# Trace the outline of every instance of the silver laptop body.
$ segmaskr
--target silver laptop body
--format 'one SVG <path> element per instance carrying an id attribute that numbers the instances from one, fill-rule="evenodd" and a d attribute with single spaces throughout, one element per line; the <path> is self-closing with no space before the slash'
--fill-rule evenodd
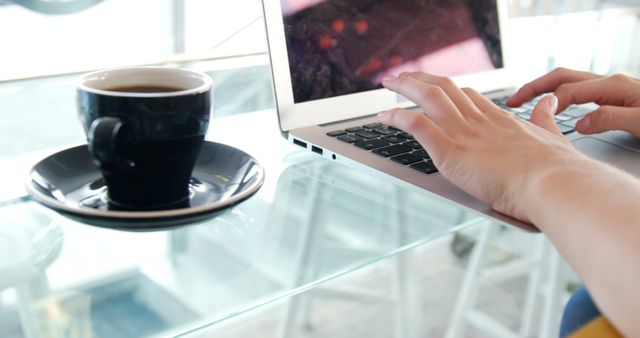
<path id="1" fill-rule="evenodd" d="M 414 107 L 410 101 L 381 87 L 379 83 L 386 74 L 395 74 L 407 70 L 420 70 L 452 77 L 458 85 L 476 88 L 498 103 L 512 92 L 515 84 L 510 80 L 503 43 L 506 33 L 502 29 L 506 12 L 504 0 L 453 1 L 399 0 L 263 0 L 276 103 L 281 133 L 289 141 L 331 160 L 374 172 L 389 175 L 501 223 L 532 230 L 530 225 L 497 212 L 453 185 L 438 172 L 427 174 L 412 167 L 417 163 L 402 164 L 376 153 L 376 148 L 366 150 L 329 133 L 375 124 L 377 112 L 395 107 Z M 640 178 L 640 140 L 623 132 L 611 132 L 595 136 L 584 136 L 572 131 L 578 119 L 593 109 L 593 105 L 573 106 L 556 121 L 577 149 L 592 157 L 607 162 Z M 511 111 L 524 119 L 528 118 L 526 107 Z M 363 128 L 367 132 L 377 132 L 372 128 Z"/>

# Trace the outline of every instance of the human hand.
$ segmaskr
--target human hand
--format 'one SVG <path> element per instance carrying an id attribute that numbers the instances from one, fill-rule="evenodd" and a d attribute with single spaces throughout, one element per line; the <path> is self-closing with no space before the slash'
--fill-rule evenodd
<path id="1" fill-rule="evenodd" d="M 382 81 L 385 87 L 407 97 L 422 108 L 425 113 L 396 108 L 379 114 L 380 122 L 397 127 L 413 135 L 428 152 L 441 173 L 454 184 L 498 211 L 528 222 L 530 218 L 527 213 L 526 202 L 527 190 L 536 184 L 536 179 L 544 173 L 562 168 L 572 168 L 580 161 L 590 161 L 574 149 L 561 133 L 553 120 L 558 100 L 552 95 L 543 98 L 534 109 L 530 123 L 519 119 L 499 108 L 486 98 L 472 89 L 460 89 L 450 79 L 422 73 L 405 73 L 396 78 L 388 78 Z"/>
<path id="2" fill-rule="evenodd" d="M 640 80 L 624 75 L 602 76 L 591 73 L 572 70 L 559 68 L 525 85 L 506 102 L 513 107 L 517 107 L 539 95 L 551 92 L 558 98 L 558 112 L 562 111 L 572 104 L 577 104 L 593 102 L 601 106 L 581 119 L 576 125 L 577 131 L 583 134 L 590 134 L 599 133 L 611 130 L 624 130 L 640 138 Z"/>

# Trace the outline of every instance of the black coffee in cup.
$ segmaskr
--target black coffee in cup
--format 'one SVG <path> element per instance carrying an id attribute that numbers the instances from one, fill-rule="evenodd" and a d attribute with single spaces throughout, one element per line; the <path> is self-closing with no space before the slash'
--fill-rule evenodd
<path id="1" fill-rule="evenodd" d="M 189 182 L 208 127 L 211 107 L 211 80 L 207 75 L 189 70 L 159 67 L 135 67 L 100 71 L 84 75 L 78 85 L 78 104 L 80 119 L 87 134 L 89 150 L 96 164 L 101 171 L 105 180 L 110 205 L 116 209 L 137 210 L 160 210 L 188 206 Z"/>
<path id="2" fill-rule="evenodd" d="M 172 87 L 157 85 L 134 85 L 132 86 L 122 86 L 118 87 L 108 88 L 109 91 L 119 92 L 140 93 L 159 93 L 181 91 L 186 89 L 184 88 Z"/>

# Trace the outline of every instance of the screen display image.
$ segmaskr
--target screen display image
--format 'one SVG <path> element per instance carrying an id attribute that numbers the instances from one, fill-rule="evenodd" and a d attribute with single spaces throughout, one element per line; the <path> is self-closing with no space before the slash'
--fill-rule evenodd
<path id="1" fill-rule="evenodd" d="M 455 76 L 487 71 L 503 67 L 497 7 L 496 0 L 281 0 L 284 18 L 285 34 L 295 103 L 327 98 L 381 88 L 381 81 L 385 76 L 398 74 L 405 71 L 422 71 L 444 76 Z"/>

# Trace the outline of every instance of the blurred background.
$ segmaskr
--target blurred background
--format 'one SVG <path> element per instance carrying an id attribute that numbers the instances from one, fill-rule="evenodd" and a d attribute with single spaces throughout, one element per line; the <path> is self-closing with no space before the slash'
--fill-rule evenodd
<path id="1" fill-rule="evenodd" d="M 0 81 L 37 77 L 124 65 L 161 63 L 191 60 L 208 60 L 231 59 L 265 54 L 267 49 L 260 0 L 213 1 L 209 0 L 139 0 L 134 2 L 123 0 L 105 0 L 78 12 L 62 15 L 51 15 L 39 13 L 19 5 L 10 0 L 0 0 L 0 47 Z M 635 4 L 634 0 L 509 0 L 509 13 L 511 18 L 589 11 Z M 315 2 L 310 0 L 300 0 L 295 3 Z M 72 1 L 60 1 L 63 5 Z M 576 54 L 583 52 L 575 49 Z"/>
<path id="2" fill-rule="evenodd" d="M 214 78 L 215 88 L 214 118 L 274 108 L 261 4 L 260 0 L 215 1 L 209 0 L 78 0 L 72 1 L 0 0 L 0 96 L 0 117 L 3 121 L 0 127 L 0 160 L 13 155 L 56 145 L 83 142 L 83 136 L 76 120 L 73 93 L 68 89 L 76 75 L 90 70 L 127 65 L 178 65 L 195 68 L 209 73 Z M 640 29 L 637 11 L 628 9 L 638 4 L 632 0 L 508 0 L 509 20 L 504 38 L 507 45 L 505 57 L 514 70 L 514 83 L 522 83 L 555 67 L 562 66 L 605 73 L 622 72 L 638 75 L 640 64 L 640 43 L 628 43 L 639 39 Z M 18 129 L 17 125 L 31 125 L 42 141 L 34 141 Z M 291 2 L 303 7 L 318 0 L 298 0 Z M 16 114 L 27 106 L 31 114 Z M 69 133 L 59 133 L 57 128 L 62 128 Z M 45 14 L 58 11 L 68 14 Z"/>

